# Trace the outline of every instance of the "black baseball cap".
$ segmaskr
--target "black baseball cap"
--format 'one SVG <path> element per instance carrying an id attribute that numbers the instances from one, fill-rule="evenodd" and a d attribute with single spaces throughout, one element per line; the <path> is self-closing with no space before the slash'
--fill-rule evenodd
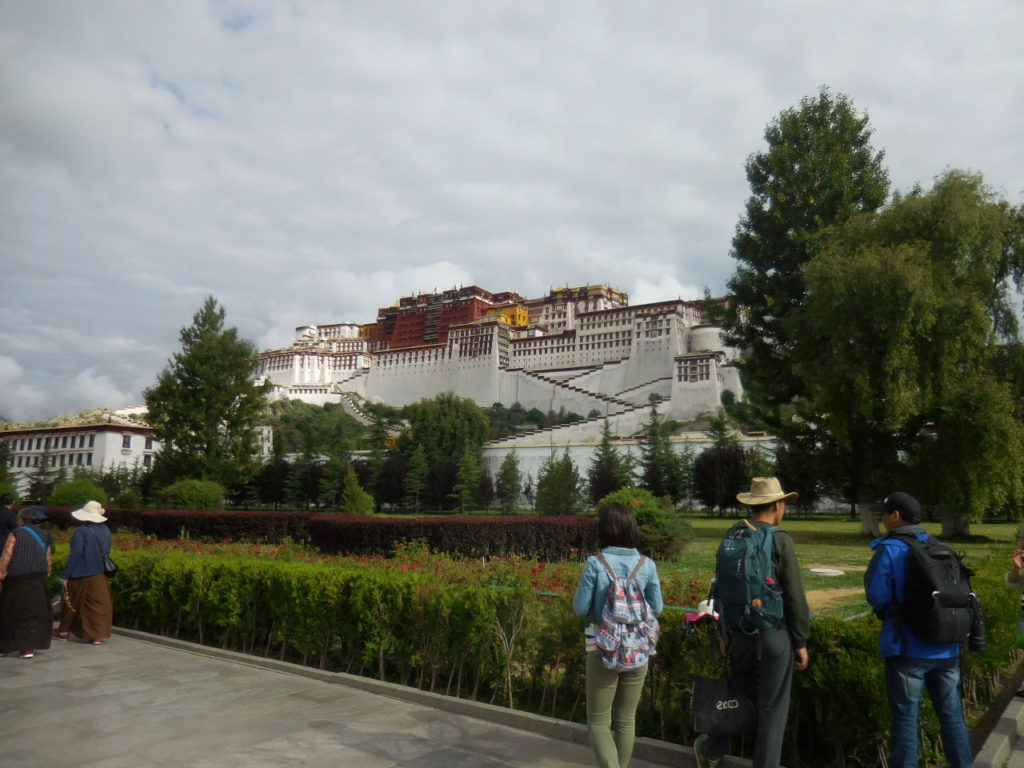
<path id="1" fill-rule="evenodd" d="M 917 499 L 906 492 L 898 491 L 890 494 L 880 503 L 873 507 L 875 511 L 891 513 L 895 511 L 899 511 L 901 519 L 908 521 L 915 521 L 920 520 L 921 512 L 921 508 Z"/>

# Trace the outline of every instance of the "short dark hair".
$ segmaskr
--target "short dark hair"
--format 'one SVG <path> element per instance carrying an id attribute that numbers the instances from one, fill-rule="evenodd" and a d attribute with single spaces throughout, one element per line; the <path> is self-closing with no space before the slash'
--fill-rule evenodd
<path id="1" fill-rule="evenodd" d="M 599 513 L 598 530 L 599 543 L 602 548 L 611 546 L 628 547 L 634 547 L 639 539 L 639 527 L 635 515 L 631 509 L 622 503 L 610 503 L 601 508 Z"/>
<path id="2" fill-rule="evenodd" d="M 14 503 L 14 496 L 9 493 L 5 493 L 0 496 L 0 506 L 8 506 Z"/>
<path id="3" fill-rule="evenodd" d="M 750 506 L 750 513 L 754 515 L 770 511 L 776 503 L 776 501 L 772 501 L 766 503 L 755 505 Z"/>

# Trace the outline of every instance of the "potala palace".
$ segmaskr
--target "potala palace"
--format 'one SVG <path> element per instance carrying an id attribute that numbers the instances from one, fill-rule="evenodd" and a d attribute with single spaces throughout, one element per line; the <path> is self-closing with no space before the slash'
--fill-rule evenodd
<path id="1" fill-rule="evenodd" d="M 661 416 L 685 422 L 718 410 L 724 390 L 743 396 L 736 361 L 738 352 L 723 345 L 721 329 L 706 323 L 702 302 L 675 300 L 630 306 L 626 293 L 603 284 L 553 290 L 544 298 L 526 299 L 514 292 L 492 293 L 475 286 L 409 296 L 379 310 L 375 324 L 339 323 L 298 327 L 292 347 L 260 353 L 256 376 L 272 383 L 271 398 L 294 398 L 316 404 L 339 402 L 357 411 L 358 398 L 400 406 L 449 391 L 488 407 L 493 404 L 578 413 L 590 419 L 559 428 L 559 441 L 570 442 L 596 439 L 606 416 L 618 436 L 638 433 L 648 415 L 650 395 L 659 395 Z"/>

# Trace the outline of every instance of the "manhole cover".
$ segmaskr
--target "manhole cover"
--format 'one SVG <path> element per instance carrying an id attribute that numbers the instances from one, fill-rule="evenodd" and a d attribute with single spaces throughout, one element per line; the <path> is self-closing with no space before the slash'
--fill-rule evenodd
<path id="1" fill-rule="evenodd" d="M 844 575 L 844 571 L 837 568 L 818 567 L 809 569 L 809 574 L 817 576 L 839 576 Z"/>

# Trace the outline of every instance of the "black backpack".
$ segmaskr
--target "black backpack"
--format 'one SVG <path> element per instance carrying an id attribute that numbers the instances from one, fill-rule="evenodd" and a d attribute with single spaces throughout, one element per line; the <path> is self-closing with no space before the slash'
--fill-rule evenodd
<path id="1" fill-rule="evenodd" d="M 773 563 L 773 537 L 779 528 L 767 525 L 754 525 L 742 519 L 728 530 L 718 550 L 716 561 L 716 576 L 714 590 L 715 606 L 726 629 L 751 633 L 781 626 L 784 613 L 781 589 L 775 577 Z"/>
<path id="2" fill-rule="evenodd" d="M 899 617 L 917 639 L 928 644 L 966 643 L 969 639 L 976 613 L 982 615 L 981 605 L 973 591 L 970 582 L 973 572 L 964 565 L 960 556 L 945 544 L 931 537 L 922 542 L 914 534 L 893 532 L 887 538 L 898 538 L 911 548 L 906 561 L 905 599 L 899 606 Z"/>

